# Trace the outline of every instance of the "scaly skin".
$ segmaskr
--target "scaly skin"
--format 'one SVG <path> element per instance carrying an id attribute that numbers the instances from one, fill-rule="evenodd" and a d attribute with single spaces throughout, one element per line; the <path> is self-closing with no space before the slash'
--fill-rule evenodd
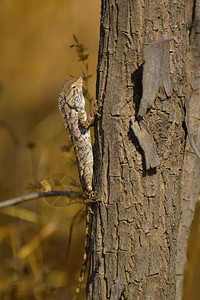
<path id="1" fill-rule="evenodd" d="M 71 139 L 74 149 L 77 161 L 79 171 L 79 175 L 82 187 L 84 193 L 92 193 L 93 162 L 93 154 L 91 136 L 89 128 L 90 122 L 87 121 L 87 115 L 85 111 L 85 100 L 82 91 L 82 77 L 74 77 L 64 82 L 61 94 L 59 96 L 59 108 L 63 118 L 65 126 Z"/>
<path id="2" fill-rule="evenodd" d="M 92 123 L 96 114 L 98 114 L 99 107 L 95 106 L 92 113 L 87 117 L 85 110 L 85 100 L 82 91 L 82 77 L 74 77 L 64 82 L 63 86 L 62 91 L 59 96 L 59 108 L 63 118 L 65 126 L 71 139 L 74 149 L 77 161 L 80 179 L 83 191 L 88 202 L 94 202 L 94 194 L 92 191 L 93 163 L 93 154 L 91 137 L 89 127 Z M 85 248 L 81 270 L 77 287 L 74 296 L 73 300 L 76 300 L 80 291 L 82 281 L 83 281 L 87 263 L 89 250 L 89 241 L 90 235 L 89 230 L 90 208 L 88 203 L 86 209 L 87 213 L 86 226 Z"/>

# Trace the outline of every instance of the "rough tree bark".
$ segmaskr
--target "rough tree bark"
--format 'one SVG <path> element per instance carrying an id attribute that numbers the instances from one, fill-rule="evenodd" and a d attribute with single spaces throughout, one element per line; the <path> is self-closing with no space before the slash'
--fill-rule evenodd
<path id="1" fill-rule="evenodd" d="M 184 273 L 184 269 L 187 258 L 186 256 L 187 252 L 187 244 L 191 226 L 197 202 L 198 202 L 200 191 L 200 159 L 194 154 L 190 144 L 189 138 L 187 136 L 184 158 L 184 163 L 182 171 L 182 184 L 181 207 L 181 217 L 179 227 L 177 249 L 177 265 L 176 299 L 181 300 L 182 298 Z M 188 95 L 186 101 L 186 121 L 188 130 L 198 149 L 200 149 L 200 0 L 188 1 L 188 16 L 189 34 L 187 58 Z M 191 295 L 189 299 L 193 299 Z"/>
<path id="2" fill-rule="evenodd" d="M 195 185 L 195 181 L 199 180 L 200 174 L 193 178 L 195 165 L 199 168 L 199 162 L 189 145 L 185 123 L 185 106 L 190 90 L 190 98 L 195 102 L 199 96 L 199 76 L 196 84 L 196 75 L 194 67 L 194 58 L 199 55 L 193 48 L 195 48 L 195 33 L 191 31 L 198 1 L 166 0 L 162 1 L 158 0 L 102 0 L 101 15 L 100 40 L 97 86 L 97 97 L 103 100 L 102 118 L 97 122 L 95 137 L 95 187 L 97 194 L 103 201 L 95 206 L 92 216 L 91 250 L 90 267 L 87 285 L 87 299 L 176 299 L 181 299 L 183 270 L 182 259 L 177 260 L 177 249 L 180 256 L 181 245 L 184 245 L 184 257 L 186 252 L 186 243 L 184 239 L 184 217 L 188 218 L 188 214 L 182 215 L 180 230 L 179 225 L 181 210 L 188 212 L 187 202 L 192 199 L 192 211 L 185 227 L 188 235 L 190 225 L 199 190 Z M 145 123 L 155 142 L 160 164 L 157 168 L 146 169 L 144 152 L 137 138 L 131 130 L 130 119 L 137 114 L 142 94 L 142 76 L 144 47 L 156 41 L 170 39 L 170 75 L 173 88 L 172 97 L 167 97 L 162 87 L 151 108 L 144 116 Z M 185 184 L 190 179 L 190 187 Z M 190 78 L 187 80 L 187 71 Z M 195 130 L 193 136 L 195 140 Z M 176 288 L 177 274 L 178 279 Z"/>

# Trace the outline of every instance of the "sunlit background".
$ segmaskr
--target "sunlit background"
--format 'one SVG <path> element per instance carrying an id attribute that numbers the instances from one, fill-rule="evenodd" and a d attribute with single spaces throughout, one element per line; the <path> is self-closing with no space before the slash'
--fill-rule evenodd
<path id="1" fill-rule="evenodd" d="M 0 201 L 44 189 L 80 189 L 78 173 L 73 152 L 69 145 L 69 139 L 63 125 L 61 117 L 58 111 L 58 95 L 61 90 L 62 84 L 68 77 L 81 75 L 88 62 L 88 74 L 93 76 L 88 80 L 88 88 L 91 96 L 95 97 L 96 72 L 99 37 L 100 9 L 100 1 L 86 0 L 45 0 L 41 1 L 13 0 L 0 0 L 0 154 Z M 12 207 L 4 208 L 0 212 L 0 299 L 71 299 L 75 289 L 81 267 L 84 243 L 85 227 L 84 204 L 67 205 L 68 199 L 58 197 L 53 199 L 39 199 Z M 76 47 L 70 48 L 74 42 L 73 33 L 87 49 L 84 53 L 89 55 L 85 62 L 78 61 Z M 79 299 L 85 299 L 83 289 Z M 68 242 L 72 233 L 71 243 Z M 89 106 L 87 102 L 87 111 Z"/>
<path id="2" fill-rule="evenodd" d="M 71 76 L 82 75 L 87 62 L 89 67 L 88 74 L 93 76 L 88 80 L 88 88 L 91 96 L 95 97 L 96 70 L 99 38 L 100 8 L 100 1 L 86 0 L 45 0 L 41 1 L 13 0 L 0 0 L 0 161 L 0 201 L 28 193 L 46 189 L 79 189 L 79 179 L 73 151 L 70 147 L 68 137 L 64 129 L 63 122 L 57 109 L 58 97 L 63 81 Z M 68 205 L 68 199 L 58 197 L 53 199 L 41 199 L 6 208 L 0 210 L 0 299 L 71 299 L 78 279 L 82 260 L 85 231 L 85 221 L 84 205 L 78 204 Z M 186 274 L 184 299 L 197 299 L 200 292 L 199 282 L 200 274 L 200 245 L 199 241 L 200 229 L 199 205 L 196 211 L 188 253 L 189 261 Z M 69 47 L 75 43 L 73 33 L 87 49 L 85 53 L 90 55 L 85 62 L 78 61 L 76 47 Z M 83 288 L 79 299 L 85 299 Z M 89 101 L 86 108 L 89 110 Z M 70 243 L 70 234 L 72 238 Z"/>

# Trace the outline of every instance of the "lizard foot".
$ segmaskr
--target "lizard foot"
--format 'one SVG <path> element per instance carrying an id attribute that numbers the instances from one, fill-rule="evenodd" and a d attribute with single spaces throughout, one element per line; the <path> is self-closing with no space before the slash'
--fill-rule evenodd
<path id="1" fill-rule="evenodd" d="M 95 102 L 93 106 L 93 114 L 97 115 L 99 118 L 101 115 L 100 110 L 101 110 L 103 106 L 103 102 L 102 99 L 98 99 L 100 100 L 95 100 Z"/>
<path id="2" fill-rule="evenodd" d="M 96 198 L 96 192 L 94 191 L 86 191 L 83 196 L 84 198 L 84 202 L 88 204 L 90 203 L 94 203 L 102 201 L 101 200 Z"/>

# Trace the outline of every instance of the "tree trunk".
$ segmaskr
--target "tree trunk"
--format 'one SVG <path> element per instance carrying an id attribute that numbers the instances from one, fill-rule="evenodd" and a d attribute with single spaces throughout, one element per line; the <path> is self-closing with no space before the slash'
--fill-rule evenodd
<path id="1" fill-rule="evenodd" d="M 188 91 L 186 76 L 186 60 L 188 51 L 189 39 L 188 18 L 192 19 L 192 4 L 188 9 L 186 1 L 134 0 L 102 0 L 97 87 L 97 99 L 103 99 L 103 107 L 102 116 L 96 125 L 95 140 L 95 169 L 94 180 L 97 196 L 104 201 L 94 206 L 92 215 L 91 252 L 89 275 L 87 285 L 87 299 L 175 299 L 176 293 L 176 266 L 178 231 L 181 209 L 182 185 L 182 177 L 186 171 L 183 167 L 183 161 L 186 169 L 186 157 L 184 161 L 186 134 L 186 129 L 184 125 L 185 111 L 184 106 Z M 145 163 L 145 154 L 137 138 L 133 133 L 130 127 L 130 119 L 137 114 L 142 94 L 142 87 L 143 51 L 145 46 L 156 41 L 170 39 L 170 76 L 172 81 L 173 93 L 168 99 L 162 87 L 151 108 L 144 116 L 145 122 L 155 143 L 160 162 L 159 167 L 147 169 Z M 178 241 L 182 241 L 180 232 Z"/>
<path id="2" fill-rule="evenodd" d="M 187 253 L 187 244 L 192 221 L 194 217 L 194 213 L 199 196 L 200 190 L 200 160 L 193 152 L 188 136 L 187 136 L 184 159 L 182 182 L 181 212 L 181 216 L 178 235 L 177 254 L 177 280 L 176 299 L 181 300 L 183 291 L 183 281 L 185 264 L 187 259 L 186 255 Z M 188 130 L 192 139 L 194 139 L 197 148 L 200 149 L 200 94 L 200 0 L 195 1 L 190 1 L 188 8 L 189 38 L 189 43 L 187 55 L 187 66 L 188 88 L 188 96 L 186 100 L 187 122 Z M 189 298 L 183 295 L 184 299 L 197 299 L 195 295 L 194 298 L 190 292 Z M 193 286 L 192 291 L 194 292 L 195 288 Z"/>

